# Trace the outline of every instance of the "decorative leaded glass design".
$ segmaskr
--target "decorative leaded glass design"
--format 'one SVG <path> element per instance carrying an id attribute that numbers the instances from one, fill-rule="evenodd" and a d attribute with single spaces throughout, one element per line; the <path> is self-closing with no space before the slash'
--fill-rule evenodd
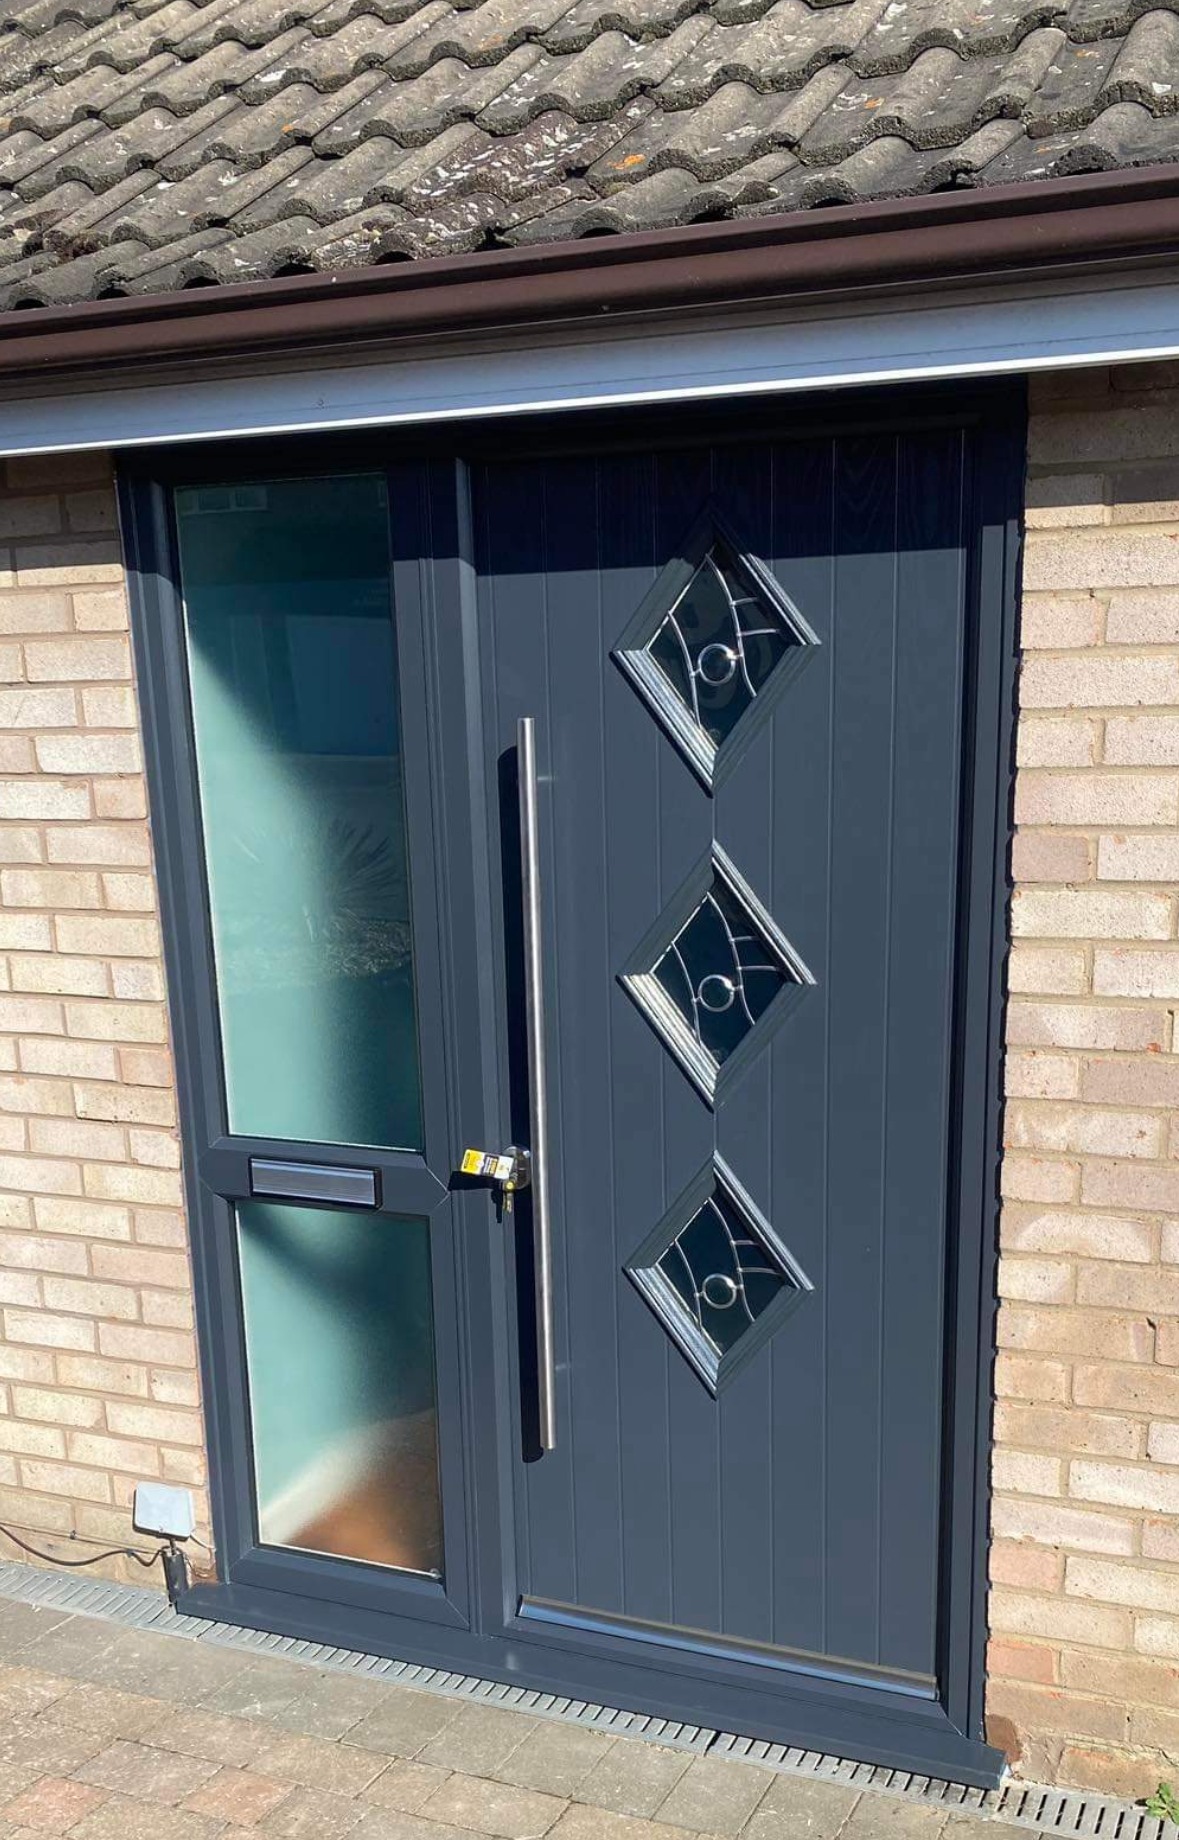
<path id="1" fill-rule="evenodd" d="M 615 657 L 705 783 L 711 787 L 718 762 L 731 758 L 739 733 L 749 734 L 753 711 L 766 709 L 818 638 L 763 563 L 742 551 L 711 517 L 700 524 L 663 571 L 628 627 Z"/>
<path id="2" fill-rule="evenodd" d="M 757 1350 L 812 1285 L 719 1156 L 710 1162 L 678 1200 L 628 1266 L 626 1272 L 712 1394 Z"/>
<path id="3" fill-rule="evenodd" d="M 703 1095 L 712 1102 L 721 1077 L 742 1064 L 773 1020 L 779 1019 L 801 988 L 814 982 L 806 966 L 724 852 L 717 846 L 680 891 L 622 973 L 625 986 Z"/>

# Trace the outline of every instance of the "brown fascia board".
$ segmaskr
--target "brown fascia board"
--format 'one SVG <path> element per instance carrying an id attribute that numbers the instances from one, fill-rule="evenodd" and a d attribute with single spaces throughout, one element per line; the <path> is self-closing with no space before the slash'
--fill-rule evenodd
<path id="1" fill-rule="evenodd" d="M 344 350 L 507 330 L 580 325 L 780 302 L 808 302 L 1056 275 L 1062 284 L 1084 270 L 1151 265 L 1179 254 L 1179 164 L 799 212 L 366 268 L 0 314 L 0 381 L 71 376 L 217 361 L 339 347 Z"/>

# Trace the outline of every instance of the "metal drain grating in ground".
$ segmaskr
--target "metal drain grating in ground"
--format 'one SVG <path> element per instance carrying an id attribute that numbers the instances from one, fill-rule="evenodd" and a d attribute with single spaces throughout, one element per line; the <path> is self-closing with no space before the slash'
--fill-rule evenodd
<path id="1" fill-rule="evenodd" d="M 160 1592 L 0 1560 L 0 1595 L 61 1612 L 109 1619 L 127 1627 L 224 1646 L 399 1683 L 417 1689 L 495 1705 L 695 1752 L 754 1762 L 779 1772 L 934 1805 L 956 1812 L 1081 1840 L 1179 1840 L 1179 1828 L 1131 1804 L 1089 1793 L 1008 1780 L 992 1791 L 653 1717 L 409 1663 L 174 1613 Z"/>
<path id="2" fill-rule="evenodd" d="M 1096 1840 L 1179 1840 L 1179 1829 L 1132 1804 L 1087 1792 L 1005 1780 L 997 1789 L 986 1790 L 903 1771 L 718 1732 L 709 1748 L 710 1754 L 757 1762 L 775 1769 L 859 1789 L 874 1791 L 1057 1834 L 1092 1837 Z"/>

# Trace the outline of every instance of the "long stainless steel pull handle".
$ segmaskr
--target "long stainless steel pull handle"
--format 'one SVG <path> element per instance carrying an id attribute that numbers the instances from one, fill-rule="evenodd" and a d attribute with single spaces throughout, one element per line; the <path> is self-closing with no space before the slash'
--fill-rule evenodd
<path id="1" fill-rule="evenodd" d="M 534 1245 L 535 1298 L 538 1377 L 539 1442 L 542 1450 L 552 1450 L 556 1443 L 555 1365 L 550 1201 L 549 1196 L 547 1084 L 535 726 L 533 717 L 520 717 L 517 724 L 517 746 L 523 918 L 524 972 L 529 1088 L 531 1201 Z"/>

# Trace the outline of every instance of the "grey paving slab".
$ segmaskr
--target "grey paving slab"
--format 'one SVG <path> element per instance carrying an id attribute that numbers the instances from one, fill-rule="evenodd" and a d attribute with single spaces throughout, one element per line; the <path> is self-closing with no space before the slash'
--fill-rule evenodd
<path id="1" fill-rule="evenodd" d="M 402 1812 L 416 1813 L 452 1774 L 441 1767 L 396 1758 L 360 1794 L 364 1801 Z"/>
<path id="2" fill-rule="evenodd" d="M 881 1795 L 866 1795 L 861 1798 L 842 1830 L 842 1840 L 937 1840 L 947 1822 L 947 1810 Z"/>
<path id="3" fill-rule="evenodd" d="M 349 1731 L 345 1742 L 391 1756 L 410 1758 L 415 1756 L 456 1718 L 459 1708 L 455 1701 L 406 1690 L 395 1690 L 386 1700 Z"/>
<path id="4" fill-rule="evenodd" d="M 0 1652 L 7 1657 L 31 1641 L 43 1638 L 48 1632 L 66 1622 L 72 1623 L 77 1619 L 65 1617 L 60 1610 L 32 1605 L 11 1599 L 0 1599 Z"/>
<path id="5" fill-rule="evenodd" d="M 300 1698 L 307 1685 L 306 1671 L 296 1663 L 279 1658 L 252 1658 L 226 1650 L 222 1654 L 231 1658 L 223 1678 L 201 1691 L 199 1700 L 210 1711 L 252 1719 L 277 1719 Z"/>
<path id="6" fill-rule="evenodd" d="M 380 1756 L 360 1749 L 304 1735 L 273 1732 L 261 1744 L 252 1766 L 262 1774 L 328 1792 L 355 1796 L 368 1786 L 385 1766 Z"/>
<path id="7" fill-rule="evenodd" d="M 255 1830 L 259 1835 L 273 1836 L 275 1840 L 347 1840 L 361 1820 L 366 1806 L 354 1799 L 319 1791 L 296 1787 L 285 1802 L 262 1821 Z"/>
<path id="8" fill-rule="evenodd" d="M 37 1775 L 50 1774 L 69 1775 L 107 1748 L 108 1740 L 99 1735 L 45 1723 L 39 1718 L 24 1721 L 12 1721 L 0 1726 L 0 1766 L 12 1767 L 19 1771 L 32 1771 Z"/>
<path id="9" fill-rule="evenodd" d="M 28 1612 L 31 1617 L 42 1616 L 43 1620 L 26 1623 L 24 1618 L 11 1620 L 0 1614 L 0 1645 L 7 1658 L 19 1658 L 21 1664 L 76 1680 L 97 1679 L 111 1649 L 126 1633 L 107 1624 L 85 1618 L 60 1619 L 49 1613 Z M 24 1611 L 27 1606 L 16 1604 L 3 1607 Z"/>
<path id="10" fill-rule="evenodd" d="M 567 1802 L 560 1796 L 455 1772 L 430 1797 L 419 1810 L 423 1817 L 503 1840 L 541 1840 L 565 1809 Z"/>
<path id="11" fill-rule="evenodd" d="M 575 1795 L 594 1769 L 606 1759 L 619 1741 L 607 1734 L 556 1721 L 546 1721 L 538 1724 L 511 1753 L 495 1773 L 506 1782 L 567 1797 Z"/>
<path id="12" fill-rule="evenodd" d="M 634 1818 L 582 1804 L 572 1804 L 551 1831 L 556 1840 L 684 1840 L 688 1830 L 660 1822 Z"/>
<path id="13" fill-rule="evenodd" d="M 260 1836 L 272 1836 L 274 1840 L 346 1840 L 355 1830 L 365 1811 L 365 1805 L 352 1798 L 296 1787 L 284 1803 L 260 1822 L 255 1831 Z"/>
<path id="14" fill-rule="evenodd" d="M 197 1708 L 173 1710 L 165 1721 L 146 1735 L 145 1741 L 152 1745 L 217 1764 L 245 1768 L 255 1760 L 269 1728 L 250 1721 Z"/>
<path id="15" fill-rule="evenodd" d="M 12 1665 L 0 1667 L 0 1717 L 32 1716 L 69 1693 L 70 1683 L 60 1677 L 34 1669 Z"/>
<path id="16" fill-rule="evenodd" d="M 650 1817 L 659 1808 L 691 1763 L 691 1754 L 635 1740 L 622 1739 L 616 1742 L 595 1765 L 578 1790 L 575 1799 L 633 1817 Z"/>
<path id="17" fill-rule="evenodd" d="M 119 1739 L 71 1772 L 77 1780 L 129 1795 L 144 1801 L 173 1807 L 215 1775 L 219 1766 L 205 1761 Z"/>
<path id="18" fill-rule="evenodd" d="M 171 1708 L 157 1699 L 90 1682 L 79 1682 L 46 1706 L 41 1715 L 43 1721 L 52 1724 L 58 1723 L 114 1738 L 137 1739 L 171 1718 Z"/>
<path id="19" fill-rule="evenodd" d="M 844 1786 L 791 1775 L 779 1775 L 774 1777 L 746 1830 L 745 1840 L 836 1840 L 860 1799 L 859 1792 Z"/>
<path id="20" fill-rule="evenodd" d="M 152 1697 L 189 1704 L 198 1702 L 201 1695 L 217 1684 L 234 1676 L 243 1664 L 243 1656 L 218 1646 L 135 1629 L 123 1629 L 92 1673 L 95 1678 L 130 1692 L 141 1691 L 150 1682 Z"/>
<path id="21" fill-rule="evenodd" d="M 771 1772 L 759 1766 L 728 1759 L 704 1756 L 694 1759 L 656 1812 L 659 1820 L 699 1832 L 723 1835 L 736 1835 L 761 1801 L 773 1780 Z"/>
<path id="22" fill-rule="evenodd" d="M 369 1807 L 354 1832 L 355 1840 L 471 1840 L 470 1832 L 427 1820 L 419 1816 L 390 1810 Z"/>
<path id="23" fill-rule="evenodd" d="M 473 1775 L 494 1775 L 536 1727 L 536 1721 L 514 1710 L 461 1703 L 456 1709 L 456 1716 L 417 1753 L 421 1760 Z"/>
<path id="24" fill-rule="evenodd" d="M 43 1772 L 33 1764 L 20 1764 L 9 1762 L 0 1762 L 0 1807 L 4 1806 L 28 1788 L 42 1776 Z"/>
<path id="25" fill-rule="evenodd" d="M 298 1670 L 306 1679 L 290 1702 L 269 1715 L 273 1725 L 293 1732 L 325 1738 L 340 1738 L 380 1707 L 382 1701 L 398 1690 L 385 1683 L 330 1670 L 311 1670 L 303 1666 Z"/>
<path id="26" fill-rule="evenodd" d="M 26 1642 L 18 1651 L 20 1663 L 80 1681 L 90 1681 L 137 1693 L 149 1679 L 153 1698 L 195 1700 L 206 1681 L 227 1678 L 243 1665 L 241 1656 L 208 1645 L 121 1627 L 110 1622 L 88 1617 L 77 1617 L 46 1627 L 43 1633 Z"/>
<path id="27" fill-rule="evenodd" d="M 227 1824 L 186 1810 L 142 1803 L 122 1796 L 116 1796 L 75 1825 L 71 1831 L 71 1840 L 215 1840 L 227 1831 Z"/>

